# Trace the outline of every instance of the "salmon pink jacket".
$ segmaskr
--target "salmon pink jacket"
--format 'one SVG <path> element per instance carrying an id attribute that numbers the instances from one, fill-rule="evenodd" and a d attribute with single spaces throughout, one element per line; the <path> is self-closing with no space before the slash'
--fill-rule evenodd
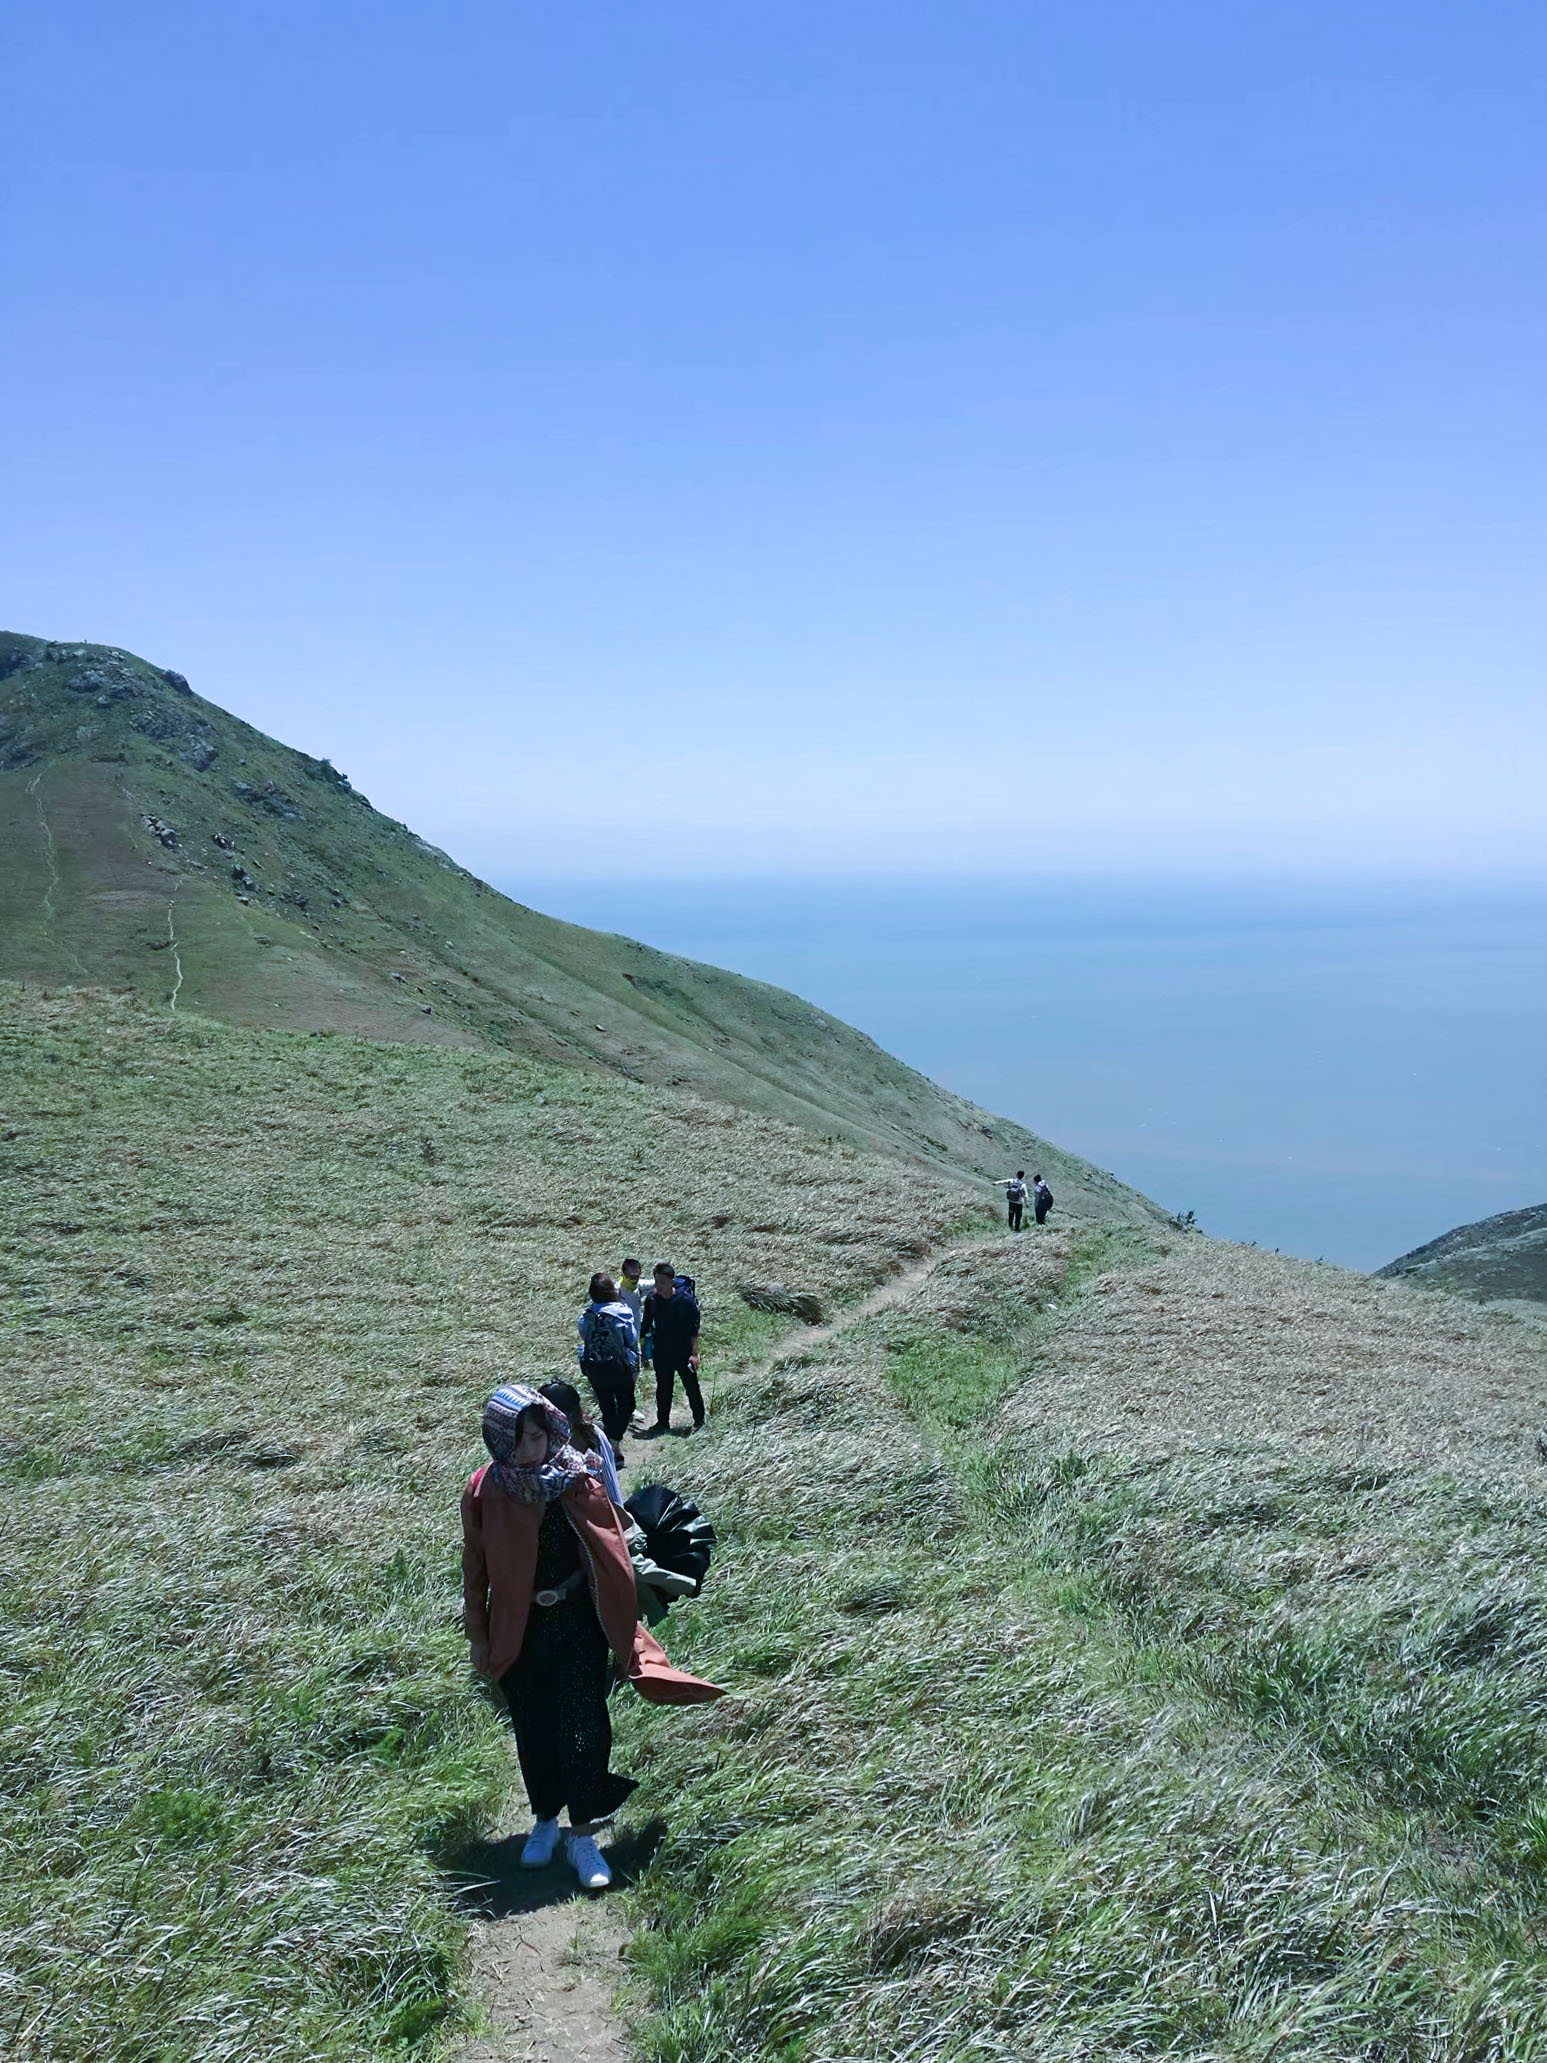
<path id="1" fill-rule="evenodd" d="M 487 1465 L 471 1475 L 462 1494 L 464 1624 L 469 1640 L 489 1644 L 488 1674 L 499 1679 L 520 1655 L 530 1611 L 542 1505 L 518 1503 L 504 1495 Z M 611 1650 L 632 1687 L 651 1703 L 680 1704 L 703 1702 L 725 1695 L 721 1688 L 674 1668 L 658 1642 L 639 1621 L 634 1570 L 619 1515 L 599 1480 L 589 1476 L 559 1500 L 575 1533 L 593 1604 Z"/>

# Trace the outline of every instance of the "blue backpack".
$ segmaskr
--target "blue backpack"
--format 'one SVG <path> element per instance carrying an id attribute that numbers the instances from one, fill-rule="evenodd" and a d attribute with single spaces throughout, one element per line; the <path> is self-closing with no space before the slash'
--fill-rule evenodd
<path id="1" fill-rule="evenodd" d="M 631 1313 L 591 1304 L 582 1313 L 581 1337 L 584 1365 L 602 1375 L 630 1376 L 638 1371 L 637 1341 Z"/>

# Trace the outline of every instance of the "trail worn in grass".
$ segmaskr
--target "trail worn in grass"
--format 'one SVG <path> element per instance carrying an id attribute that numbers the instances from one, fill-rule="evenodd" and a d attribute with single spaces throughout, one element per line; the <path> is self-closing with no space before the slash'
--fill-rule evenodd
<path id="1" fill-rule="evenodd" d="M 727 1536 L 712 1590 L 683 1628 L 683 1655 L 747 1693 L 639 1746 L 652 1780 L 635 1807 L 669 1813 L 671 1834 L 636 1895 L 638 1996 L 654 2003 L 640 2042 L 651 2059 L 1114 2058 L 1525 2059 L 1547 2047 L 1541 1940 L 1547 1860 L 1534 1793 L 1541 1762 L 1543 1538 L 1517 1439 L 1486 1449 L 1500 1399 L 1476 1396 L 1465 1376 L 1492 1364 L 1497 1388 L 1543 1382 L 1526 1335 L 1480 1321 L 1445 1417 L 1437 1385 L 1409 1368 L 1411 1303 L 1347 1277 L 1252 1256 L 1245 1280 L 1294 1302 L 1309 1281 L 1331 1328 L 1344 1301 L 1367 1388 L 1417 1447 L 1401 1386 L 1419 1382 L 1438 1466 L 1304 1452 L 1274 1383 L 1295 1355 L 1244 1296 L 1236 1314 L 1242 1366 L 1201 1337 L 1168 1424 L 1147 1341 L 1135 1326 L 1127 1360 L 1107 1346 L 1113 1403 L 1101 1419 L 1094 1343 L 1153 1277 L 1210 1305 L 1232 1256 L 1198 1240 L 1160 1240 L 1150 1255 L 1061 1234 L 947 1259 L 911 1303 L 737 1388 L 711 1442 L 692 1450 L 696 1488 Z M 1253 1373 L 1264 1407 L 1256 1419 L 1200 1433 L 1202 1400 Z M 1118 1404 L 1149 1368 L 1142 1446 Z"/>
<path id="2" fill-rule="evenodd" d="M 570 1366 L 573 1317 L 592 1266 L 667 1250 L 696 1272 L 706 1309 L 706 1382 L 778 1329 L 732 1293 L 745 1274 L 849 1300 L 973 1216 L 966 1191 L 779 1125 L 624 1081 L 487 1055 L 232 1030 L 115 1001 L 7 990 L 0 1038 L 6 1094 L 0 1153 L 0 1683 L 0 1771 L 0 2052 L 35 2059 L 308 2059 L 397 2054 L 433 2039 L 457 1993 L 466 1935 L 441 1873 L 497 1824 L 515 1775 L 508 1730 L 469 1679 L 458 1622 L 456 1493 L 477 1451 L 478 1409 L 498 1370 L 534 1377 Z"/>

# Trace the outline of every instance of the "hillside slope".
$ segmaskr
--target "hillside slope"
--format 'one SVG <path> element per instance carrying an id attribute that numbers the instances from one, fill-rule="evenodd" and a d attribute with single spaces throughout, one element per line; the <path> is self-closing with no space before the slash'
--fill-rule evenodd
<path id="1" fill-rule="evenodd" d="M 514 1746 L 493 1701 L 470 1681 L 458 1626 L 457 1497 L 494 1375 L 564 1366 L 586 1271 L 628 1242 L 693 1267 L 706 1303 L 707 1430 L 628 1454 L 702 1502 L 720 1536 L 707 1591 L 663 1628 L 672 1657 L 730 1687 L 722 1704 L 669 1713 L 617 1699 L 618 1767 L 642 1779 L 611 1840 L 649 1868 L 618 1901 L 634 1926 L 621 2021 L 637 2063 L 1221 2059 L 1219 2063 L 1534 2063 L 1547 2045 L 1547 1828 L 1539 1776 L 1547 1707 L 1546 1335 L 1507 1314 L 1157 1227 L 1001 1235 L 978 1187 L 694 1097 L 522 1056 L 234 1028 L 130 998 L 0 986 L 0 1485 L 0 2025 L 25 2063 L 440 2063 L 469 2006 L 465 1922 L 521 1881 Z M 825 1337 L 790 1336 L 734 1294 L 742 1276 L 778 1277 L 850 1315 L 878 1282 L 904 1294 Z"/>
<path id="2" fill-rule="evenodd" d="M 457 1494 L 479 1454 L 479 1408 L 498 1376 L 573 1372 L 574 1325 L 588 1273 L 626 1251 L 670 1252 L 699 1279 L 711 1425 L 725 1368 L 789 1322 L 747 1309 L 735 1283 L 776 1279 L 840 1305 L 986 1213 L 968 1186 L 756 1116 L 584 1070 L 481 1052 L 235 1029 L 127 999 L 0 986 L 0 1499 L 0 2051 L 39 2063 L 258 2063 L 417 2055 L 453 1997 L 463 1932 L 433 1865 L 499 1812 L 513 1777 L 508 1730 L 469 1683 L 457 1612 Z M 634 1470 L 678 1469 L 691 1443 L 628 1447 Z"/>
<path id="3" fill-rule="evenodd" d="M 869 1148 L 993 1179 L 1016 1165 L 1044 1164 L 1069 1212 L 1106 1221 L 1153 1222 L 1155 1208 L 1110 1177 L 938 1087 L 845 1024 L 783 990 L 552 919 L 512 902 L 370 806 L 332 766 L 277 743 L 192 692 L 182 677 L 114 648 L 0 634 L 0 977 L 57 985 L 104 985 L 236 1023 L 521 1052 L 703 1094 Z"/>
<path id="4" fill-rule="evenodd" d="M 1522 1300 L 1547 1304 L 1547 1203 L 1459 1226 L 1375 1271 L 1381 1278 L 1406 1280 L 1420 1287 L 1442 1289 L 1480 1300 Z"/>

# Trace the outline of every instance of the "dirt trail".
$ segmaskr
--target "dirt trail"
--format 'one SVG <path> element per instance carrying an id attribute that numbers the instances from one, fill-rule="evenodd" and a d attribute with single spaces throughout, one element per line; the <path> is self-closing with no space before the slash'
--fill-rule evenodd
<path id="1" fill-rule="evenodd" d="M 476 1859 L 481 1882 L 462 1902 L 472 1921 L 473 1990 L 490 2029 L 461 2048 L 457 2063 L 624 2063 L 626 2051 L 614 2017 L 613 2000 L 628 1936 L 616 1903 L 583 1895 L 562 1862 L 542 1871 L 522 1872 L 518 1854 L 528 1826 L 519 1796 L 513 1808 L 524 1816 Z M 983 1243 L 976 1237 L 950 1244 L 884 1283 L 829 1323 L 800 1327 L 784 1335 L 765 1356 L 735 1371 L 738 1378 L 757 1374 L 790 1355 L 804 1352 L 903 1300 L 953 1252 Z M 648 1861 L 661 1832 L 652 1827 L 610 1849 L 616 1889 L 626 1885 Z"/>
<path id="2" fill-rule="evenodd" d="M 42 901 L 43 934 L 50 947 L 59 944 L 56 934 L 56 898 L 60 883 L 56 842 L 38 789 L 48 767 L 39 768 L 27 785 L 27 791 L 34 803 L 43 844 L 43 851 L 49 880 Z M 73 948 L 66 942 L 64 947 L 79 973 L 89 981 L 90 975 Z"/>
<path id="3" fill-rule="evenodd" d="M 167 941 L 174 962 L 175 978 L 168 1001 L 169 1011 L 174 1014 L 177 1010 L 178 996 L 184 980 L 184 972 L 180 954 L 180 942 L 175 929 L 175 904 L 181 883 L 179 879 L 173 890 L 168 903 L 167 926 Z"/>

